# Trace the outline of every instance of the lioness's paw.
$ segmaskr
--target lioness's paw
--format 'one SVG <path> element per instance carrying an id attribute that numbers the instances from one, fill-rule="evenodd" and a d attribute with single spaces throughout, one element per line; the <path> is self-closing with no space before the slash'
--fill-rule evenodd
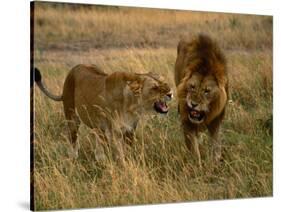
<path id="1" fill-rule="evenodd" d="M 78 153 L 80 146 L 78 142 L 77 143 L 75 147 L 73 147 L 71 146 L 68 151 L 68 153 L 69 157 L 73 159 L 77 159 L 79 155 Z"/>
<path id="2" fill-rule="evenodd" d="M 104 152 L 99 150 L 95 150 L 94 152 L 96 161 L 100 163 L 101 163 L 106 161 L 106 156 Z"/>
<path id="3" fill-rule="evenodd" d="M 76 149 L 70 148 L 68 152 L 69 157 L 73 159 L 77 159 L 78 157 L 78 149 Z"/>

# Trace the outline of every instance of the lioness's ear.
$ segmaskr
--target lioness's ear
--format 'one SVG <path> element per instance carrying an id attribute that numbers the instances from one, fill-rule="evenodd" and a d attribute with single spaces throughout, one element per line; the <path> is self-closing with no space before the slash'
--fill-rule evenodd
<path id="1" fill-rule="evenodd" d="M 146 74 L 154 79 L 159 80 L 157 81 L 163 82 L 165 80 L 163 76 L 157 73 L 153 72 L 148 72 L 148 74 Z"/>
<path id="2" fill-rule="evenodd" d="M 139 96 L 141 94 L 142 86 L 142 81 L 138 79 L 136 80 L 132 80 L 126 81 L 127 84 L 132 92 L 133 92 L 135 96 Z"/>
<path id="3" fill-rule="evenodd" d="M 192 74 L 192 72 L 188 69 L 187 68 L 185 75 L 181 80 L 180 83 L 186 83 L 190 78 Z"/>

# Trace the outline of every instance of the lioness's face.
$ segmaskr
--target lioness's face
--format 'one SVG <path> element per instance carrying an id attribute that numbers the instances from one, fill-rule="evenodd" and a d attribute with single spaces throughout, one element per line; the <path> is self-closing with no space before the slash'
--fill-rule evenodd
<path id="1" fill-rule="evenodd" d="M 168 111 L 167 101 L 169 101 L 173 98 L 172 92 L 170 88 L 167 83 L 165 83 L 163 78 L 159 75 L 153 74 L 153 77 L 149 76 L 149 75 L 144 77 L 142 92 L 142 103 L 145 109 L 147 110 L 151 110 L 155 111 L 159 113 L 167 113 Z"/>
<path id="2" fill-rule="evenodd" d="M 203 122 L 211 109 L 211 104 L 218 98 L 220 93 L 219 88 L 214 76 L 213 75 L 209 75 L 205 76 L 198 73 L 195 73 L 187 80 L 186 85 L 186 101 L 188 113 L 188 117 L 191 122 L 195 124 L 199 124 Z"/>

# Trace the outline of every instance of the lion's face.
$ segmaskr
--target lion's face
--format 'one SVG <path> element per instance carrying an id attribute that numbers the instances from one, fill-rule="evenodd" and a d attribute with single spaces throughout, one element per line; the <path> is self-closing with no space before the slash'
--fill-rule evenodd
<path id="1" fill-rule="evenodd" d="M 142 104 L 145 109 L 145 110 L 149 111 L 153 110 L 159 113 L 167 113 L 168 111 L 167 101 L 170 101 L 172 98 L 172 93 L 171 89 L 168 85 L 164 80 L 163 77 L 156 74 L 152 74 L 150 73 L 148 74 L 143 76 L 143 82 L 141 98 L 142 100 Z"/>
<path id="2" fill-rule="evenodd" d="M 213 75 L 209 75 L 205 76 L 199 73 L 193 73 L 191 77 L 185 81 L 185 87 L 186 95 L 185 97 L 187 113 L 188 113 L 188 118 L 192 123 L 196 124 L 200 124 L 204 122 L 207 118 L 208 114 L 212 109 L 212 103 L 216 101 L 220 96 L 221 91 L 220 90 L 217 81 Z"/>

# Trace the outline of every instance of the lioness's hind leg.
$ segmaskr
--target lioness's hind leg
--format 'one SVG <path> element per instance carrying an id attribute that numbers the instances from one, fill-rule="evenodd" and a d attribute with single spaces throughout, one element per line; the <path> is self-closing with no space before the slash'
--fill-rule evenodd
<path id="1" fill-rule="evenodd" d="M 75 110 L 74 91 L 74 83 L 73 79 L 72 74 L 69 74 L 66 80 L 64 85 L 63 98 L 64 111 L 68 127 L 70 141 L 72 146 L 72 149 L 70 153 L 72 157 L 77 158 L 78 156 L 79 144 L 77 140 L 77 134 L 79 129 L 80 121 L 78 116 L 76 115 Z"/>
<path id="2" fill-rule="evenodd" d="M 74 116 L 73 114 L 71 119 L 67 119 L 68 128 L 69 132 L 69 136 L 72 148 L 70 152 L 71 157 L 76 158 L 78 157 L 78 153 L 80 145 L 79 144 L 78 139 L 77 141 L 77 136 L 80 124 L 79 118 L 75 115 Z"/>

